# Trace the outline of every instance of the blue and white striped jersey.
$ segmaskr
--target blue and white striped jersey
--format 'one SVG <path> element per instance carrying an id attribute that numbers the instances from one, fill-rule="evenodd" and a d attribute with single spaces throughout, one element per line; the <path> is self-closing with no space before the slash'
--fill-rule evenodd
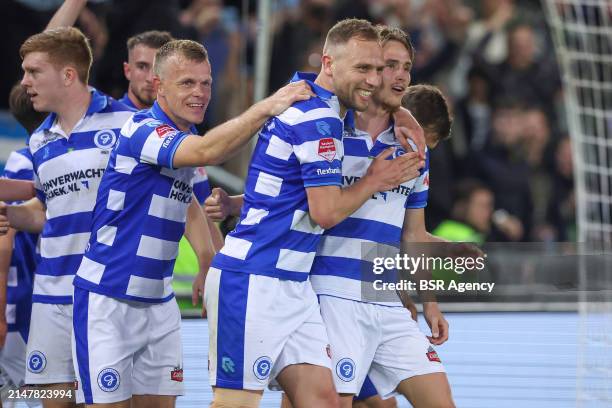
<path id="1" fill-rule="evenodd" d="M 196 175 L 194 181 L 193 190 L 196 197 L 199 203 L 203 204 L 207 197 L 211 194 L 211 190 L 206 171 L 204 167 L 198 167 L 196 170 Z M 119 101 L 135 112 L 139 110 L 128 97 L 127 91 Z"/>
<path id="2" fill-rule="evenodd" d="M 246 180 L 244 203 L 238 225 L 226 238 L 224 246 L 214 258 L 212 266 L 219 269 L 299 281 L 307 280 L 315 254 L 323 230 L 313 222 L 308 212 L 306 188 L 331 185 L 341 186 L 342 134 L 343 123 L 339 115 L 340 107 L 337 97 L 330 92 L 314 84 L 315 75 L 298 73 L 293 80 L 306 79 L 317 96 L 305 101 L 297 102 L 282 114 L 268 120 L 260 132 Z"/>
<path id="3" fill-rule="evenodd" d="M 319 245 L 311 273 L 311 282 L 317 295 L 327 295 L 362 301 L 362 280 L 372 281 L 381 278 L 372 273 L 372 262 L 367 260 L 364 252 L 378 244 L 384 244 L 397 247 L 400 242 L 403 223 L 406 209 L 426 207 L 427 202 L 429 175 L 429 152 L 427 152 L 427 159 L 419 177 L 402 184 L 392 190 L 375 194 L 347 219 L 325 232 Z M 373 158 L 389 147 L 396 146 L 396 151 L 392 157 L 403 153 L 403 149 L 394 137 L 393 126 L 380 134 L 374 143 L 367 132 L 349 129 L 345 132 L 343 140 L 345 154 L 342 169 L 343 185 L 349 186 L 364 176 Z M 389 302 L 372 302 L 386 304 Z M 393 302 L 394 306 L 402 304 Z"/>
<path id="4" fill-rule="evenodd" d="M 178 244 L 184 232 L 187 210 L 192 199 L 195 171 L 193 167 L 174 169 L 172 165 L 175 152 L 181 142 L 190 134 L 196 132 L 194 128 L 188 133 L 180 131 L 156 102 L 151 109 L 137 112 L 122 128 L 118 146 L 112 152 L 108 168 L 103 177 L 94 211 L 92 233 L 88 247 L 74 281 L 75 286 L 110 297 L 121 298 L 144 302 L 157 303 L 168 301 L 174 296 L 172 289 L 172 273 L 178 250 Z"/>
<path id="5" fill-rule="evenodd" d="M 57 122 L 57 115 L 50 114 L 41 125 L 32 135 L 29 141 L 29 146 L 33 159 L 35 185 L 38 198 L 45 203 L 47 220 L 41 235 L 40 244 L 41 262 L 37 268 L 34 289 L 33 302 L 72 304 L 72 282 L 90 235 L 91 219 L 99 184 L 108 162 L 111 151 L 116 143 L 120 129 L 132 114 L 123 104 L 93 89 L 90 105 L 84 116 L 76 125 L 70 135 L 66 135 Z"/>
<path id="6" fill-rule="evenodd" d="M 15 234 L 13 245 L 13 249 L 8 274 L 6 300 L 6 318 L 9 331 L 18 331 L 26 341 L 27 340 L 29 329 L 31 310 L 34 274 L 39 258 L 36 249 L 38 234 L 25 233 L 20 231 Z M 3 176 L 10 179 L 25 180 L 33 181 L 33 172 L 32 157 L 27 147 L 11 153 L 6 163 Z"/>

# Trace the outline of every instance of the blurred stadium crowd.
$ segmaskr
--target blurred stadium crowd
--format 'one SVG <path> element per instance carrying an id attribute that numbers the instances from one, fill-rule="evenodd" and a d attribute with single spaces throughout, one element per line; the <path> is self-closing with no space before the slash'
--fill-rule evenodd
<path id="1" fill-rule="evenodd" d="M 273 2 L 272 32 L 273 43 L 269 75 L 269 90 L 275 90 L 287 81 L 295 70 L 318 72 L 321 48 L 327 31 L 339 18 L 356 17 L 403 28 L 410 33 L 416 49 L 411 83 L 434 83 L 443 90 L 454 112 L 453 137 L 431 153 L 429 206 L 426 211 L 428 230 L 453 240 L 466 241 L 571 241 L 576 239 L 572 156 L 562 102 L 562 87 L 552 45 L 539 0 L 277 0 Z M 254 78 L 254 49 L 258 30 L 256 0 L 89 0 L 87 8 L 80 16 L 77 24 L 91 40 L 95 54 L 90 84 L 119 99 L 128 87 L 121 68 L 127 54 L 125 43 L 128 37 L 146 30 L 167 30 L 177 38 L 189 38 L 202 42 L 209 51 L 214 82 L 212 99 L 203 127 L 210 127 L 236 115 L 252 103 Z M 0 109 L 7 109 L 8 91 L 21 76 L 18 46 L 29 36 L 43 29 L 62 0 L 8 0 L 2 5 L 4 17 L 2 51 Z"/>

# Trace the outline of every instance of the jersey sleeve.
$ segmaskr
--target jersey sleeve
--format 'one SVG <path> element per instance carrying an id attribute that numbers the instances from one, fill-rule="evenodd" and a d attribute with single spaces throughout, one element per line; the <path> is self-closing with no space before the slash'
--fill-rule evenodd
<path id="1" fill-rule="evenodd" d="M 420 176 L 418 177 L 416 182 L 412 191 L 407 198 L 405 205 L 405 209 L 412 209 L 423 208 L 427 206 L 429 183 L 429 158 L 430 156 L 429 151 L 427 151 L 425 165 L 421 172 Z"/>
<path id="2" fill-rule="evenodd" d="M 204 167 L 198 167 L 194 169 L 195 175 L 193 181 L 193 191 L 199 203 L 203 204 L 207 197 L 211 194 L 211 190 L 210 185 L 206 171 Z"/>
<path id="3" fill-rule="evenodd" d="M 172 169 L 173 157 L 179 145 L 189 134 L 178 130 L 168 124 L 164 124 L 158 121 L 144 121 L 136 126 L 129 121 L 120 132 L 128 141 L 133 158 L 142 163 L 160 166 Z M 130 127 L 135 127 L 132 133 Z"/>
<path id="4" fill-rule="evenodd" d="M 313 187 L 335 185 L 342 186 L 341 168 L 343 153 L 342 139 L 343 123 L 338 118 L 330 117 L 324 117 L 305 122 L 294 124 L 291 128 L 291 143 L 296 157 L 300 165 L 304 187 Z"/>
<path id="5" fill-rule="evenodd" d="M 28 153 L 22 153 L 19 151 L 14 151 L 9 156 L 4 168 L 3 177 L 11 179 L 32 181 L 34 176 L 33 173 L 33 165 Z"/>

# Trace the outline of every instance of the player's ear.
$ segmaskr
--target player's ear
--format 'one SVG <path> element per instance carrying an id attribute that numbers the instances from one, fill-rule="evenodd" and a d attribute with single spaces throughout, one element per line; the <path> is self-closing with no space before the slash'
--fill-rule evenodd
<path id="1" fill-rule="evenodd" d="M 130 66 L 128 62 L 123 62 L 123 69 L 125 78 L 129 81 L 130 81 Z"/>
<path id="2" fill-rule="evenodd" d="M 164 92 L 163 85 L 161 78 L 157 75 L 153 75 L 152 79 L 152 83 L 154 88 L 158 94 L 163 96 Z"/>
<path id="3" fill-rule="evenodd" d="M 65 66 L 62 70 L 61 75 L 61 79 L 66 87 L 70 85 L 74 82 L 78 80 L 78 74 L 75 68 L 71 66 Z"/>
<path id="4" fill-rule="evenodd" d="M 332 76 L 332 72 L 333 58 L 331 55 L 324 54 L 321 59 L 322 65 L 322 69 L 325 74 L 329 76 Z"/>

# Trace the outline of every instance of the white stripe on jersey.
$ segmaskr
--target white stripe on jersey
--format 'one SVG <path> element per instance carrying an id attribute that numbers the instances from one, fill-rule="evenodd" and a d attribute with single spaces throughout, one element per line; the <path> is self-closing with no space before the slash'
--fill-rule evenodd
<path id="1" fill-rule="evenodd" d="M 143 298 L 156 299 L 164 298 L 172 294 L 172 277 L 164 277 L 163 280 L 146 278 L 133 275 L 131 274 L 126 292 L 127 295 Z"/>
<path id="2" fill-rule="evenodd" d="M 40 246 L 41 256 L 45 258 L 55 258 L 70 255 L 79 255 L 84 253 L 90 236 L 89 232 L 84 233 L 77 233 L 54 237 L 40 237 Z"/>
<path id="3" fill-rule="evenodd" d="M 74 275 L 64 275 L 56 276 L 35 274 L 33 294 L 35 295 L 54 296 L 72 296 L 73 292 L 73 287 L 72 283 L 74 279 Z"/>
<path id="4" fill-rule="evenodd" d="M 287 161 L 293 152 L 293 148 L 291 144 L 284 141 L 276 135 L 272 135 L 269 140 L 269 144 L 266 150 L 266 154 L 271 156 L 282 160 Z"/>
<path id="5" fill-rule="evenodd" d="M 280 193 L 283 181 L 283 179 L 267 173 L 260 171 L 257 180 L 254 191 L 259 193 L 265 195 L 273 197 L 277 197 Z"/>
<path id="6" fill-rule="evenodd" d="M 153 194 L 150 206 L 148 211 L 148 215 L 172 221 L 181 222 L 186 222 L 187 208 L 189 204 L 180 203 L 173 199 Z"/>
<path id="7" fill-rule="evenodd" d="M 303 252 L 286 249 L 280 249 L 279 257 L 275 266 L 279 269 L 296 272 L 309 273 L 313 261 L 316 254 L 316 252 Z"/>
<path id="8" fill-rule="evenodd" d="M 301 210 L 294 210 L 293 217 L 290 229 L 292 230 L 314 234 L 322 234 L 324 230 L 317 224 L 313 220 L 308 212 Z"/>
<path id="9" fill-rule="evenodd" d="M 142 235 L 140 239 L 136 255 L 157 260 L 174 260 L 178 254 L 178 242 L 166 240 L 150 236 Z"/>

